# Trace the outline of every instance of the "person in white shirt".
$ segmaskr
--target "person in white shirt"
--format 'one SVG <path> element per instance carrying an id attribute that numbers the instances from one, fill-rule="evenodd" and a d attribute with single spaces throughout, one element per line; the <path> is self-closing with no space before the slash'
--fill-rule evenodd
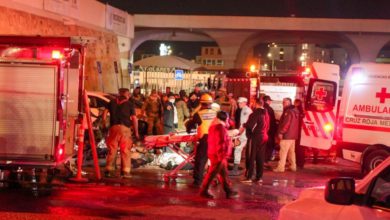
<path id="1" fill-rule="evenodd" d="M 239 116 L 239 120 L 235 120 L 240 124 L 236 124 L 236 126 L 240 131 L 241 135 L 239 137 L 240 144 L 236 147 L 234 149 L 234 163 L 233 170 L 228 174 L 232 176 L 236 176 L 240 175 L 239 168 L 239 166 L 241 159 L 243 149 L 246 145 L 247 141 L 245 130 L 243 126 L 247 121 L 249 117 L 249 115 L 253 112 L 251 108 L 248 105 L 248 99 L 244 97 L 239 97 L 237 101 L 238 105 L 238 109 L 235 111 L 240 111 Z"/>

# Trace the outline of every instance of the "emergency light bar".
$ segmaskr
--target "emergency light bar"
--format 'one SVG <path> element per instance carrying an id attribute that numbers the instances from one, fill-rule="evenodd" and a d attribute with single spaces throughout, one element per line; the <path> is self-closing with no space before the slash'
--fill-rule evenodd
<path id="1" fill-rule="evenodd" d="M 366 81 L 366 75 L 363 69 L 364 68 L 357 67 L 353 67 L 355 68 L 352 68 L 351 80 L 351 84 L 355 84 L 362 83 Z"/>

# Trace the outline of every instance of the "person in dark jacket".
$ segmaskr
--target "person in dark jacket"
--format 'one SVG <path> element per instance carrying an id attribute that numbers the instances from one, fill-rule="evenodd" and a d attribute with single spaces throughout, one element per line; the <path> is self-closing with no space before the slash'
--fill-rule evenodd
<path id="1" fill-rule="evenodd" d="M 289 107 L 292 104 L 290 100 L 285 98 L 283 101 L 283 105 L 285 106 L 285 110 L 279 125 L 278 132 L 277 132 L 280 143 L 280 148 L 279 157 L 280 157 L 278 165 L 273 171 L 276 172 L 284 172 L 285 170 L 287 156 L 290 164 L 290 171 L 296 171 L 295 145 L 296 141 L 299 136 L 299 132 L 300 126 L 299 128 L 300 115 L 299 110 L 293 106 L 293 108 Z"/>
<path id="2" fill-rule="evenodd" d="M 246 151 L 246 167 L 245 178 L 241 182 L 261 182 L 262 180 L 264 163 L 265 151 L 266 146 L 268 139 L 269 121 L 269 117 L 267 112 L 264 108 L 264 104 L 262 99 L 257 99 L 255 105 L 255 109 L 249 117 L 247 121 L 244 125 L 249 141 Z M 256 176 L 254 180 L 252 178 L 254 170 L 256 166 Z"/>
<path id="3" fill-rule="evenodd" d="M 115 177 L 115 160 L 117 155 L 117 151 L 118 147 L 120 148 L 121 160 L 121 176 L 124 178 L 131 178 L 131 159 L 132 135 L 131 128 L 132 126 L 136 138 L 139 139 L 138 128 L 138 121 L 136 117 L 133 102 L 129 101 L 130 95 L 129 89 L 125 88 L 120 88 L 118 98 L 111 100 L 103 114 L 103 125 L 106 125 L 107 114 L 110 113 L 110 124 L 109 135 L 106 140 L 108 151 L 106 160 L 106 164 L 105 177 Z"/>
<path id="4" fill-rule="evenodd" d="M 167 101 L 163 104 L 164 106 L 163 118 L 163 122 L 164 134 L 168 134 L 174 131 L 176 128 L 178 122 L 177 111 L 175 104 L 175 98 L 174 94 L 169 94 L 168 97 L 168 101 Z"/>
<path id="5" fill-rule="evenodd" d="M 275 114 L 273 108 L 270 106 L 272 101 L 271 97 L 266 95 L 266 96 L 263 97 L 264 105 L 264 109 L 266 109 L 269 116 L 270 125 L 269 126 L 268 135 L 268 139 L 265 156 L 265 162 L 267 166 L 268 165 L 268 161 L 270 161 L 272 157 L 272 154 L 274 150 L 275 146 L 275 136 L 277 129 Z"/>
<path id="6" fill-rule="evenodd" d="M 299 113 L 299 131 L 298 138 L 296 142 L 296 161 L 297 167 L 302 168 L 304 167 L 305 161 L 305 147 L 304 147 L 300 145 L 301 133 L 301 128 L 303 123 L 303 119 L 305 116 L 303 105 L 301 100 L 299 99 L 295 99 L 294 102 L 294 106 L 298 109 Z"/>
<path id="7" fill-rule="evenodd" d="M 218 175 L 220 176 L 219 180 L 221 180 L 227 198 L 231 198 L 239 196 L 237 192 L 233 191 L 229 183 L 227 172 L 227 159 L 231 153 L 232 145 L 230 137 L 228 135 L 227 129 L 228 117 L 228 113 L 221 111 L 220 110 L 217 114 L 215 119 L 213 120 L 208 132 L 209 133 L 208 140 L 208 157 L 210 161 L 210 167 L 202 183 L 202 186 L 200 192 L 200 196 L 207 198 L 213 198 L 213 196 L 208 191 L 208 190 L 213 179 Z"/>

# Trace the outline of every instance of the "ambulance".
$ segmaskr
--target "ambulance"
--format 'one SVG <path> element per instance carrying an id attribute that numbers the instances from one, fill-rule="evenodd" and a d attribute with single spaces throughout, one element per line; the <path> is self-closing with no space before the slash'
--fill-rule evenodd
<path id="1" fill-rule="evenodd" d="M 13 181 L 23 182 L 23 176 L 30 178 L 41 174 L 46 177 L 47 181 L 51 181 L 58 168 L 72 155 L 76 140 L 76 135 L 80 116 L 82 111 L 81 102 L 84 84 L 84 46 L 81 38 L 57 37 L 0 36 L 0 166 L 0 182 Z"/>
<path id="2" fill-rule="evenodd" d="M 388 157 L 390 156 L 390 64 L 366 63 L 352 65 L 349 70 L 346 76 L 340 104 L 336 129 L 335 143 L 343 158 L 360 163 L 363 172 L 368 172 L 377 166 Z"/>

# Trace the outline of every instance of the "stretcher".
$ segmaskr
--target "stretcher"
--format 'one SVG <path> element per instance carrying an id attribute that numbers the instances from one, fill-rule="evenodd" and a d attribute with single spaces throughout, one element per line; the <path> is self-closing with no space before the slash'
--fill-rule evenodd
<path id="1" fill-rule="evenodd" d="M 178 176 L 178 172 L 188 163 L 194 164 L 194 160 L 196 147 L 198 140 L 197 134 L 195 133 L 190 134 L 186 133 L 175 133 L 171 134 L 165 135 L 145 136 L 143 144 L 148 150 L 157 148 L 168 147 L 184 159 L 179 165 L 167 173 L 166 172 L 163 176 L 165 182 L 169 182 L 171 180 L 175 181 Z M 194 149 L 191 153 L 187 153 L 180 148 L 180 143 L 191 143 L 195 144 Z"/>

